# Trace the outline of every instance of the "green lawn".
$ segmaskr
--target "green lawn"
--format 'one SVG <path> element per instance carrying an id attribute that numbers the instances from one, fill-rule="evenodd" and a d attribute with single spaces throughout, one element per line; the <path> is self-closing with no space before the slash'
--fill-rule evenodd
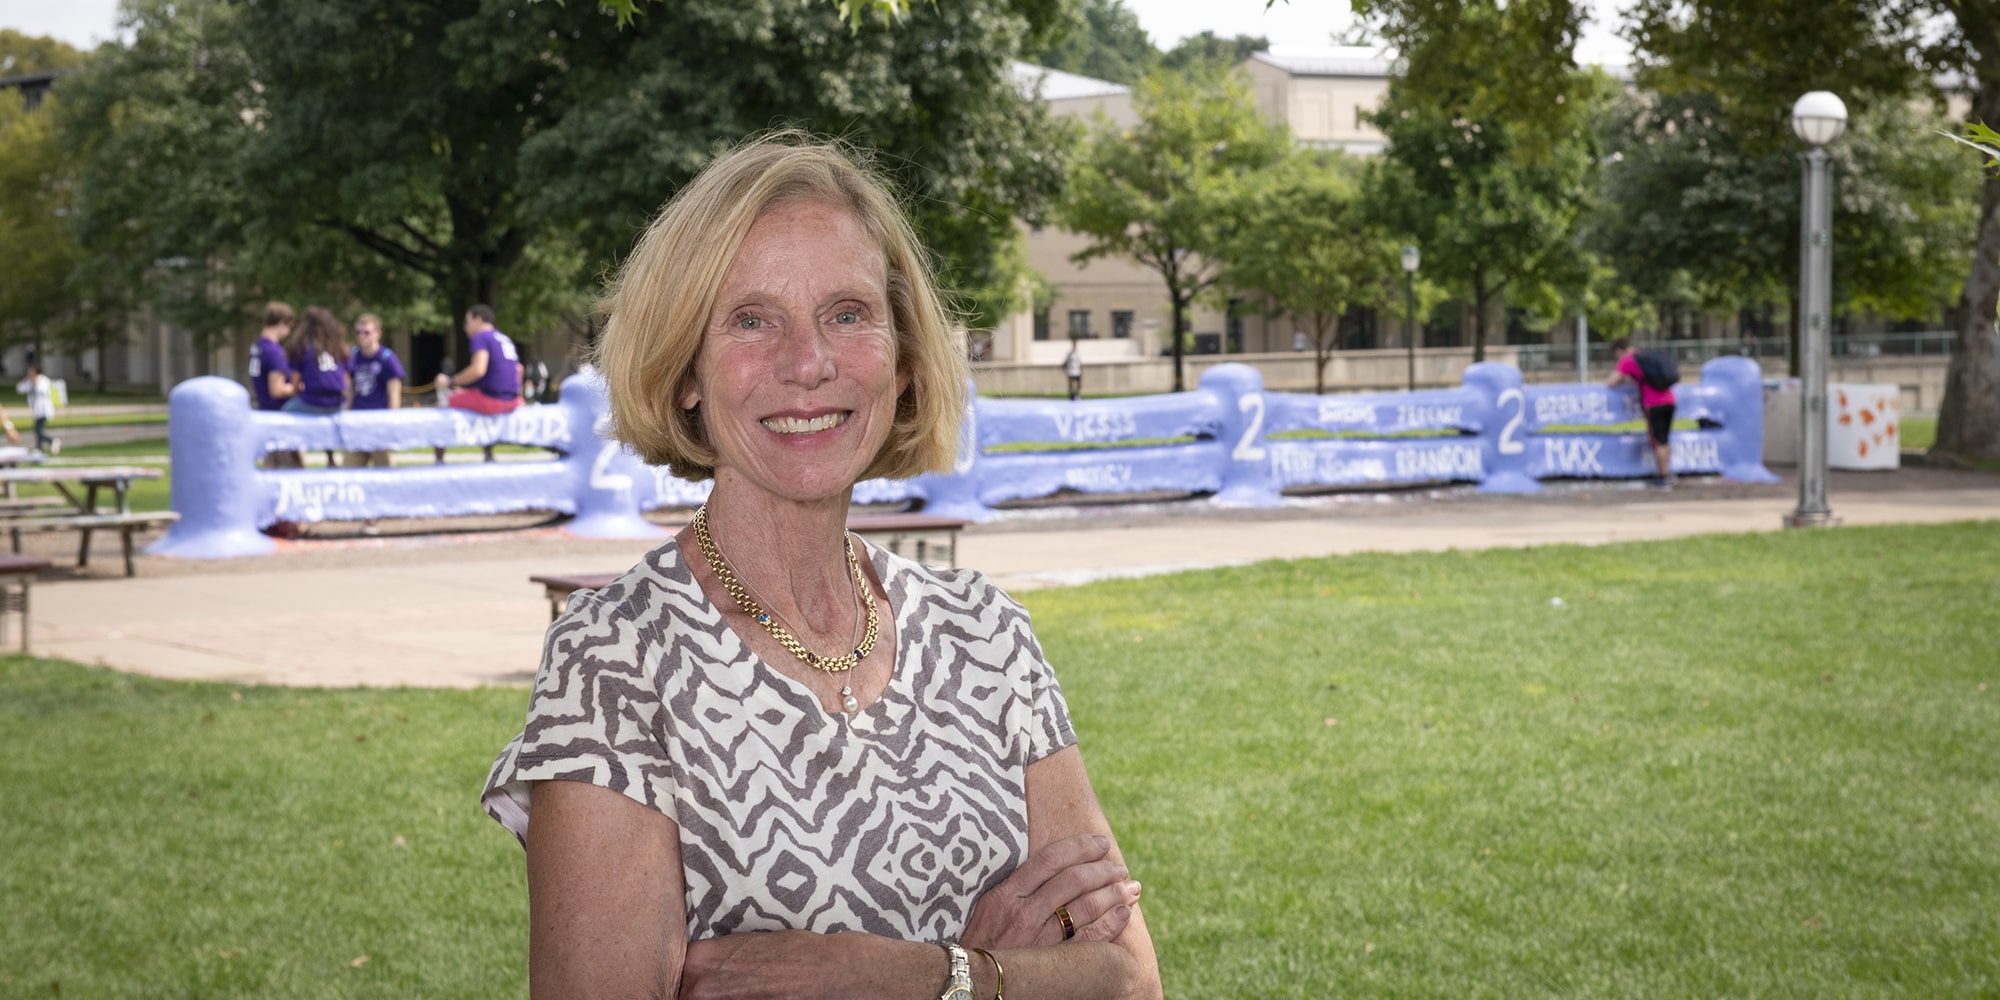
<path id="1" fill-rule="evenodd" d="M 1069 698 L 1096 787 L 1141 881 L 1169 997 L 1355 996 L 1394 997 L 1976 996 L 2000 992 L 2000 659 L 1991 631 L 2000 596 L 2000 522 L 1937 527 L 1848 529 L 1595 547 L 1352 557 L 1268 564 L 1024 595 Z M 228 997 L 523 996 L 524 913 L 520 849 L 476 811 L 474 796 L 493 754 L 519 723 L 524 693 L 284 690 L 160 682 L 18 657 L 0 661 L 0 839 L 9 853 L 0 870 L 1 995 Z"/>
<path id="2" fill-rule="evenodd" d="M 168 421 L 168 413 L 142 413 L 129 415 L 85 414 L 58 415 L 49 422 L 50 429 L 93 426 L 158 424 L 165 425 Z"/>
<path id="3" fill-rule="evenodd" d="M 1935 443 L 1937 419 L 1933 417 L 1906 417 L 1900 418 L 1900 446 L 1907 450 L 1928 450 Z"/>

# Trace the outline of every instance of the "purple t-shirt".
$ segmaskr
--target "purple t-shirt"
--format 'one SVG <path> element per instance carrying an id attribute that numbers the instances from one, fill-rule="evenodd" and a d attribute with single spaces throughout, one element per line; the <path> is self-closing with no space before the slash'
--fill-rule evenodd
<path id="1" fill-rule="evenodd" d="M 509 337 L 496 329 L 489 329 L 472 335 L 469 339 L 469 351 L 474 353 L 483 350 L 488 352 L 486 372 L 473 386 L 490 396 L 502 399 L 511 399 L 520 395 L 520 366 L 516 347 Z"/>
<path id="2" fill-rule="evenodd" d="M 298 368 L 301 380 L 300 397 L 306 405 L 323 408 L 342 406 L 347 388 L 347 360 L 322 349 L 314 355 L 298 358 Z"/>
<path id="3" fill-rule="evenodd" d="M 388 405 L 388 384 L 391 380 L 406 381 L 406 373 L 395 353 L 386 346 L 381 346 L 373 357 L 363 355 L 358 347 L 353 349 L 349 362 L 354 393 L 350 409 L 386 409 Z"/>
<path id="4" fill-rule="evenodd" d="M 1629 377 L 1639 386 L 1642 409 L 1650 409 L 1657 406 L 1672 405 L 1676 404 L 1676 398 L 1671 388 L 1664 390 L 1656 390 L 1645 383 L 1642 371 L 1634 355 L 1629 353 L 1617 361 L 1616 371 Z"/>
<path id="5" fill-rule="evenodd" d="M 269 373 L 274 372 L 289 376 L 291 368 L 283 350 L 277 342 L 261 336 L 251 349 L 247 370 L 251 384 L 255 406 L 258 410 L 273 411 L 282 408 L 283 400 L 272 400 L 269 391 Z"/>

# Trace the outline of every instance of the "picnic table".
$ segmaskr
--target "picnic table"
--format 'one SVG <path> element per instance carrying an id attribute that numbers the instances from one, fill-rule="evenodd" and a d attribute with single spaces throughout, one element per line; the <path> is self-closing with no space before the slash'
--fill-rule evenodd
<path id="1" fill-rule="evenodd" d="M 31 468 L 0 468 L 0 517 L 10 532 L 15 554 L 20 552 L 20 536 L 23 531 L 77 530 L 80 534 L 78 565 L 87 567 L 92 533 L 109 529 L 120 533 L 126 576 L 134 575 L 132 534 L 136 531 L 171 523 L 179 518 L 176 512 L 132 512 L 128 493 L 133 482 L 160 478 L 165 474 L 160 469 L 142 466 L 43 466 Z M 18 485 L 52 485 L 61 496 L 58 502 L 50 502 L 53 498 L 19 498 L 16 493 Z M 99 501 L 108 492 L 108 504 Z"/>
<path id="2" fill-rule="evenodd" d="M 963 519 L 912 513 L 860 515 L 849 517 L 848 529 L 901 556 L 908 545 L 916 562 L 929 563 L 941 554 L 944 565 L 955 566 L 957 535 L 970 522 Z M 549 601 L 552 621 L 559 616 L 570 594 L 578 590 L 598 590 L 616 580 L 622 573 L 583 573 L 579 574 L 539 574 L 530 576 L 530 582 L 542 585 Z"/>

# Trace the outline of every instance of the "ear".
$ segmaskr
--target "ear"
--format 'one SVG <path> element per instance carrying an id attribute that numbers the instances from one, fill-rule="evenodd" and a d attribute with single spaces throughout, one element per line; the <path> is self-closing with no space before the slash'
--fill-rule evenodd
<path id="1" fill-rule="evenodd" d="M 691 372 L 682 381 L 675 404 L 683 411 L 695 409 L 700 403 L 702 398 L 699 384 Z"/>

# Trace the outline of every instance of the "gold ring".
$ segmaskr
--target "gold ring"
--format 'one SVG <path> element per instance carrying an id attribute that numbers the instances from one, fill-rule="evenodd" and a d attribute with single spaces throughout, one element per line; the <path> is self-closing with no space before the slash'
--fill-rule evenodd
<path id="1" fill-rule="evenodd" d="M 1062 928 L 1062 934 L 1063 940 L 1068 940 L 1074 937 L 1076 933 L 1076 928 L 1066 906 L 1058 906 L 1055 911 L 1055 916 Z"/>

